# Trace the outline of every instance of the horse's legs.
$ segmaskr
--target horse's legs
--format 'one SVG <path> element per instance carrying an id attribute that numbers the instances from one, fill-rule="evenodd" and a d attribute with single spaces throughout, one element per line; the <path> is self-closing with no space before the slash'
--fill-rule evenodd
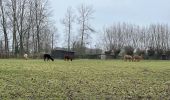
<path id="1" fill-rule="evenodd" d="M 46 59 L 46 57 L 44 57 L 44 62 Z"/>

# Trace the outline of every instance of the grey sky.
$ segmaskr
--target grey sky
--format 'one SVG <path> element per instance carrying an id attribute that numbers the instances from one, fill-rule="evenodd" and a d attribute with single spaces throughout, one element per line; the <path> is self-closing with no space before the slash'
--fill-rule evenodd
<path id="1" fill-rule="evenodd" d="M 140 25 L 147 25 L 153 23 L 166 23 L 170 24 L 170 8 L 169 3 L 170 5 L 170 0 L 49 0 L 51 8 L 52 8 L 53 12 L 53 18 L 55 19 L 57 27 L 59 28 L 62 27 L 61 23 L 58 21 L 63 18 L 67 8 L 69 6 L 73 7 L 76 11 L 77 6 L 83 3 L 87 5 L 92 5 L 95 11 L 94 16 L 94 21 L 93 19 L 92 24 L 96 29 L 97 30 L 102 30 L 102 27 L 112 25 L 113 23 L 124 22 Z M 61 32 L 62 32 L 62 30 L 58 30 Z"/>

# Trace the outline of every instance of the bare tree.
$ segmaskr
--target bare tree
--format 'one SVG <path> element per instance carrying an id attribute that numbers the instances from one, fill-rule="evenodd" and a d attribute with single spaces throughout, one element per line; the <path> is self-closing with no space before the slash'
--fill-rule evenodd
<path id="1" fill-rule="evenodd" d="M 72 30 L 72 26 L 75 19 L 75 14 L 74 16 L 73 11 L 71 7 L 69 7 L 68 6 L 67 11 L 64 18 L 62 19 L 62 23 L 65 27 L 65 31 L 67 38 L 67 49 L 69 52 L 70 48 L 71 37 L 72 33 L 71 35 Z"/>
<path id="2" fill-rule="evenodd" d="M 31 45 L 30 47 L 31 41 L 31 33 L 34 33 L 34 26 L 35 24 L 33 16 L 34 16 L 33 13 L 33 6 L 32 8 L 33 4 L 33 2 L 34 1 L 30 0 L 28 1 L 27 10 L 28 8 L 27 12 L 27 15 L 25 16 L 26 18 L 26 23 L 25 21 L 26 25 L 25 23 L 26 30 L 25 28 L 26 31 L 24 35 L 25 38 L 26 37 L 25 39 L 24 37 L 25 50 L 25 52 L 29 53 L 30 51 Z"/>
<path id="3" fill-rule="evenodd" d="M 58 32 L 56 27 L 52 27 L 50 32 L 51 34 L 51 46 L 52 50 L 53 50 L 55 46 L 56 46 L 58 41 L 57 41 L 59 37 Z"/>
<path id="4" fill-rule="evenodd" d="M 78 23 L 80 26 L 79 33 L 80 31 L 81 41 L 80 39 L 81 43 L 80 41 L 81 49 L 81 51 L 80 51 L 82 55 L 83 49 L 83 48 L 85 45 L 85 38 L 88 38 L 90 34 L 88 33 L 93 32 L 94 32 L 94 29 L 91 27 L 90 22 L 91 18 L 92 20 L 92 16 L 94 12 L 94 11 L 92 6 L 87 6 L 82 4 L 79 8 L 78 6 L 78 16 L 77 21 L 78 19 Z"/>
<path id="5" fill-rule="evenodd" d="M 47 4 L 47 0 L 7 0 L 2 2 L 2 0 L 1 0 L 0 4 L 3 6 L 0 6 L 0 15 L 1 25 L 3 30 L 2 33 L 4 33 L 4 38 L 1 38 L 2 42 L 2 46 L 6 44 L 6 47 L 3 47 L 7 49 L 8 42 L 4 42 L 7 41 L 8 41 L 8 36 L 12 36 L 11 42 L 12 48 L 13 53 L 16 55 L 20 54 L 20 56 L 25 52 L 29 53 L 30 52 L 38 53 L 46 48 L 50 50 L 52 45 L 51 44 L 51 39 L 54 34 L 51 33 L 53 33 L 52 28 L 54 25 L 55 24 L 50 24 L 49 26 L 50 21 L 51 21 L 49 17 L 49 9 L 47 9 L 48 5 Z M 46 43 L 48 46 L 46 47 L 42 45 Z M 9 50 L 4 50 L 7 51 Z"/>
<path id="6" fill-rule="evenodd" d="M 49 11 L 50 11 L 48 8 L 48 0 L 34 0 L 32 3 L 31 0 L 30 1 L 30 7 L 32 7 L 31 16 L 32 18 L 30 22 L 32 22 L 33 26 L 31 26 L 30 30 L 32 31 L 30 35 L 32 46 L 32 50 L 34 53 L 38 53 L 43 52 L 44 48 L 43 44 L 45 44 L 46 40 L 45 41 L 44 38 L 45 36 L 47 37 L 45 39 L 49 40 L 50 36 L 47 36 L 46 35 L 48 34 L 46 33 L 44 32 L 48 32 L 49 34 L 49 30 L 51 30 L 51 28 L 49 28 L 54 26 L 54 24 L 50 24 L 49 26 L 50 21 L 49 19 L 50 15 Z M 52 35 L 51 33 L 50 35 Z M 50 49 L 49 47 L 48 49 Z M 51 45 L 51 42 L 50 43 Z"/>
<path id="7" fill-rule="evenodd" d="M 8 34 L 7 29 L 7 17 L 4 5 L 2 2 L 2 0 L 0 2 L 1 7 L 0 5 L 1 9 L 1 23 L 3 30 L 5 42 L 5 54 L 7 58 L 8 56 L 9 51 L 8 42 L 8 36 L 7 32 Z"/>
<path id="8" fill-rule="evenodd" d="M 48 0 L 43 0 L 45 1 L 41 0 L 34 0 L 34 4 L 33 7 L 35 8 L 33 8 L 35 20 L 36 32 L 35 37 L 36 35 L 36 42 L 35 40 L 36 44 L 35 43 L 36 47 L 36 51 L 38 54 L 41 50 L 42 49 L 40 45 L 41 45 L 41 38 L 42 32 L 40 31 L 43 31 L 44 26 L 46 26 L 48 15 L 47 16 L 48 13 L 47 8 Z"/>
<path id="9" fill-rule="evenodd" d="M 15 55 L 15 57 L 18 52 L 18 48 L 17 35 L 17 17 L 16 12 L 17 14 L 16 10 L 17 8 L 16 4 L 17 6 L 16 1 L 17 0 L 11 0 L 12 12 L 12 20 L 11 18 L 12 22 L 12 24 L 13 32 L 12 30 L 13 35 L 12 48 L 12 50 Z"/>
<path id="10" fill-rule="evenodd" d="M 21 0 L 23 1 L 19 1 L 18 0 L 19 4 L 18 8 L 19 6 L 18 11 L 18 15 L 17 24 L 17 28 L 19 35 L 19 39 L 20 43 L 19 41 L 20 45 L 19 43 L 20 46 L 20 49 L 19 49 L 21 57 L 24 53 L 24 50 L 23 41 L 25 29 L 24 30 L 25 21 L 26 11 L 25 13 L 26 7 L 26 0 Z"/>
<path id="11" fill-rule="evenodd" d="M 150 48 L 155 51 L 159 55 L 164 52 L 169 50 L 169 45 L 168 43 L 170 42 L 169 37 L 170 35 L 169 30 L 170 32 L 168 25 L 164 24 L 152 24 L 149 26 L 143 26 L 141 27 L 137 25 L 128 24 L 124 23 L 122 24 L 118 23 L 104 29 L 103 42 L 105 44 L 105 48 L 108 50 L 118 49 L 123 48 L 126 46 L 130 46 L 134 48 L 135 49 L 140 49 L 144 50 L 145 49 Z"/>

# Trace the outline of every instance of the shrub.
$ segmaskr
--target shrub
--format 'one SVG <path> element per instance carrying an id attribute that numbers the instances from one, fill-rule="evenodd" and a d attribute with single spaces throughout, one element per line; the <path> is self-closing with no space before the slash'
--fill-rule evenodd
<path id="1" fill-rule="evenodd" d="M 129 55 L 133 55 L 134 48 L 131 46 L 127 46 L 123 49 L 125 49 L 125 54 Z"/>

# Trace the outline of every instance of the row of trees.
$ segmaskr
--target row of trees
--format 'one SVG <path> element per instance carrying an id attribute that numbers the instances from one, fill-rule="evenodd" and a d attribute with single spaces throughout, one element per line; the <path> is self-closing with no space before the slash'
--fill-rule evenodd
<path id="1" fill-rule="evenodd" d="M 23 55 L 24 52 L 36 54 L 41 52 L 50 50 L 53 46 L 55 42 L 53 37 L 57 37 L 56 30 L 56 29 L 54 25 L 50 19 L 50 11 L 48 7 L 48 3 L 47 0 L 0 0 L 0 33 L 4 33 L 0 35 L 0 46 L 1 54 L 5 54 L 7 56 L 11 53 L 16 56 L 19 55 Z"/>
<path id="2" fill-rule="evenodd" d="M 52 16 L 49 16 L 51 11 L 49 9 L 47 0 L 1 0 L 0 3 L 0 22 L 1 20 L 0 27 L 0 33 L 4 33 L 0 35 L 0 48 L 1 54 L 5 54 L 7 56 L 11 53 L 16 56 L 18 55 L 22 56 L 24 52 L 30 53 L 34 55 L 43 52 L 47 52 L 51 50 L 53 48 L 57 41 L 56 42 L 58 36 L 57 32 L 56 34 L 57 28 L 55 28 L 54 24 L 50 18 Z M 61 21 L 65 28 L 64 32 L 66 33 L 67 40 L 67 46 L 68 50 L 76 50 L 82 54 L 84 50 L 86 42 L 86 40 L 89 36 L 90 33 L 95 31 L 94 30 L 90 25 L 90 21 L 94 12 L 93 7 L 91 6 L 87 6 L 82 4 L 78 7 L 77 12 L 77 16 L 74 11 L 71 7 L 68 8 L 66 13 L 64 17 Z M 73 24 L 76 22 L 79 30 L 77 35 L 73 34 Z"/>
<path id="3" fill-rule="evenodd" d="M 103 41 L 104 45 L 107 50 L 119 50 L 125 47 L 130 46 L 135 49 L 148 50 L 152 50 L 158 52 L 164 53 L 168 51 L 170 51 L 170 29 L 168 25 L 166 24 L 153 24 L 146 26 L 140 26 L 131 24 L 123 23 L 118 23 L 106 28 L 104 28 Z"/>
<path id="4" fill-rule="evenodd" d="M 50 18 L 50 12 L 47 0 L 0 0 L 0 34 L 0 50 L 1 54 L 9 55 L 11 53 L 16 56 L 19 55 L 23 55 L 24 52 L 35 54 L 38 54 L 42 52 L 48 52 L 53 48 L 57 41 L 58 35 L 56 33 L 57 29 L 54 24 Z M 170 47 L 170 27 L 166 24 L 153 24 L 146 26 L 140 26 L 131 24 L 123 23 L 118 23 L 108 27 L 104 28 L 102 40 L 103 45 L 99 44 L 107 50 L 119 50 L 127 46 L 131 46 L 133 48 L 138 48 L 144 50 L 151 49 L 155 51 L 169 51 Z M 67 49 L 76 51 L 83 55 L 85 51 L 86 44 L 91 32 L 92 33 L 96 31 L 91 26 L 90 22 L 93 18 L 94 10 L 92 6 L 88 6 L 81 4 L 77 10 L 77 15 L 71 7 L 68 8 L 66 13 L 64 17 L 61 21 L 65 28 L 64 32 L 66 33 L 66 39 Z M 73 34 L 73 26 L 76 23 L 78 27 L 78 35 Z"/>

